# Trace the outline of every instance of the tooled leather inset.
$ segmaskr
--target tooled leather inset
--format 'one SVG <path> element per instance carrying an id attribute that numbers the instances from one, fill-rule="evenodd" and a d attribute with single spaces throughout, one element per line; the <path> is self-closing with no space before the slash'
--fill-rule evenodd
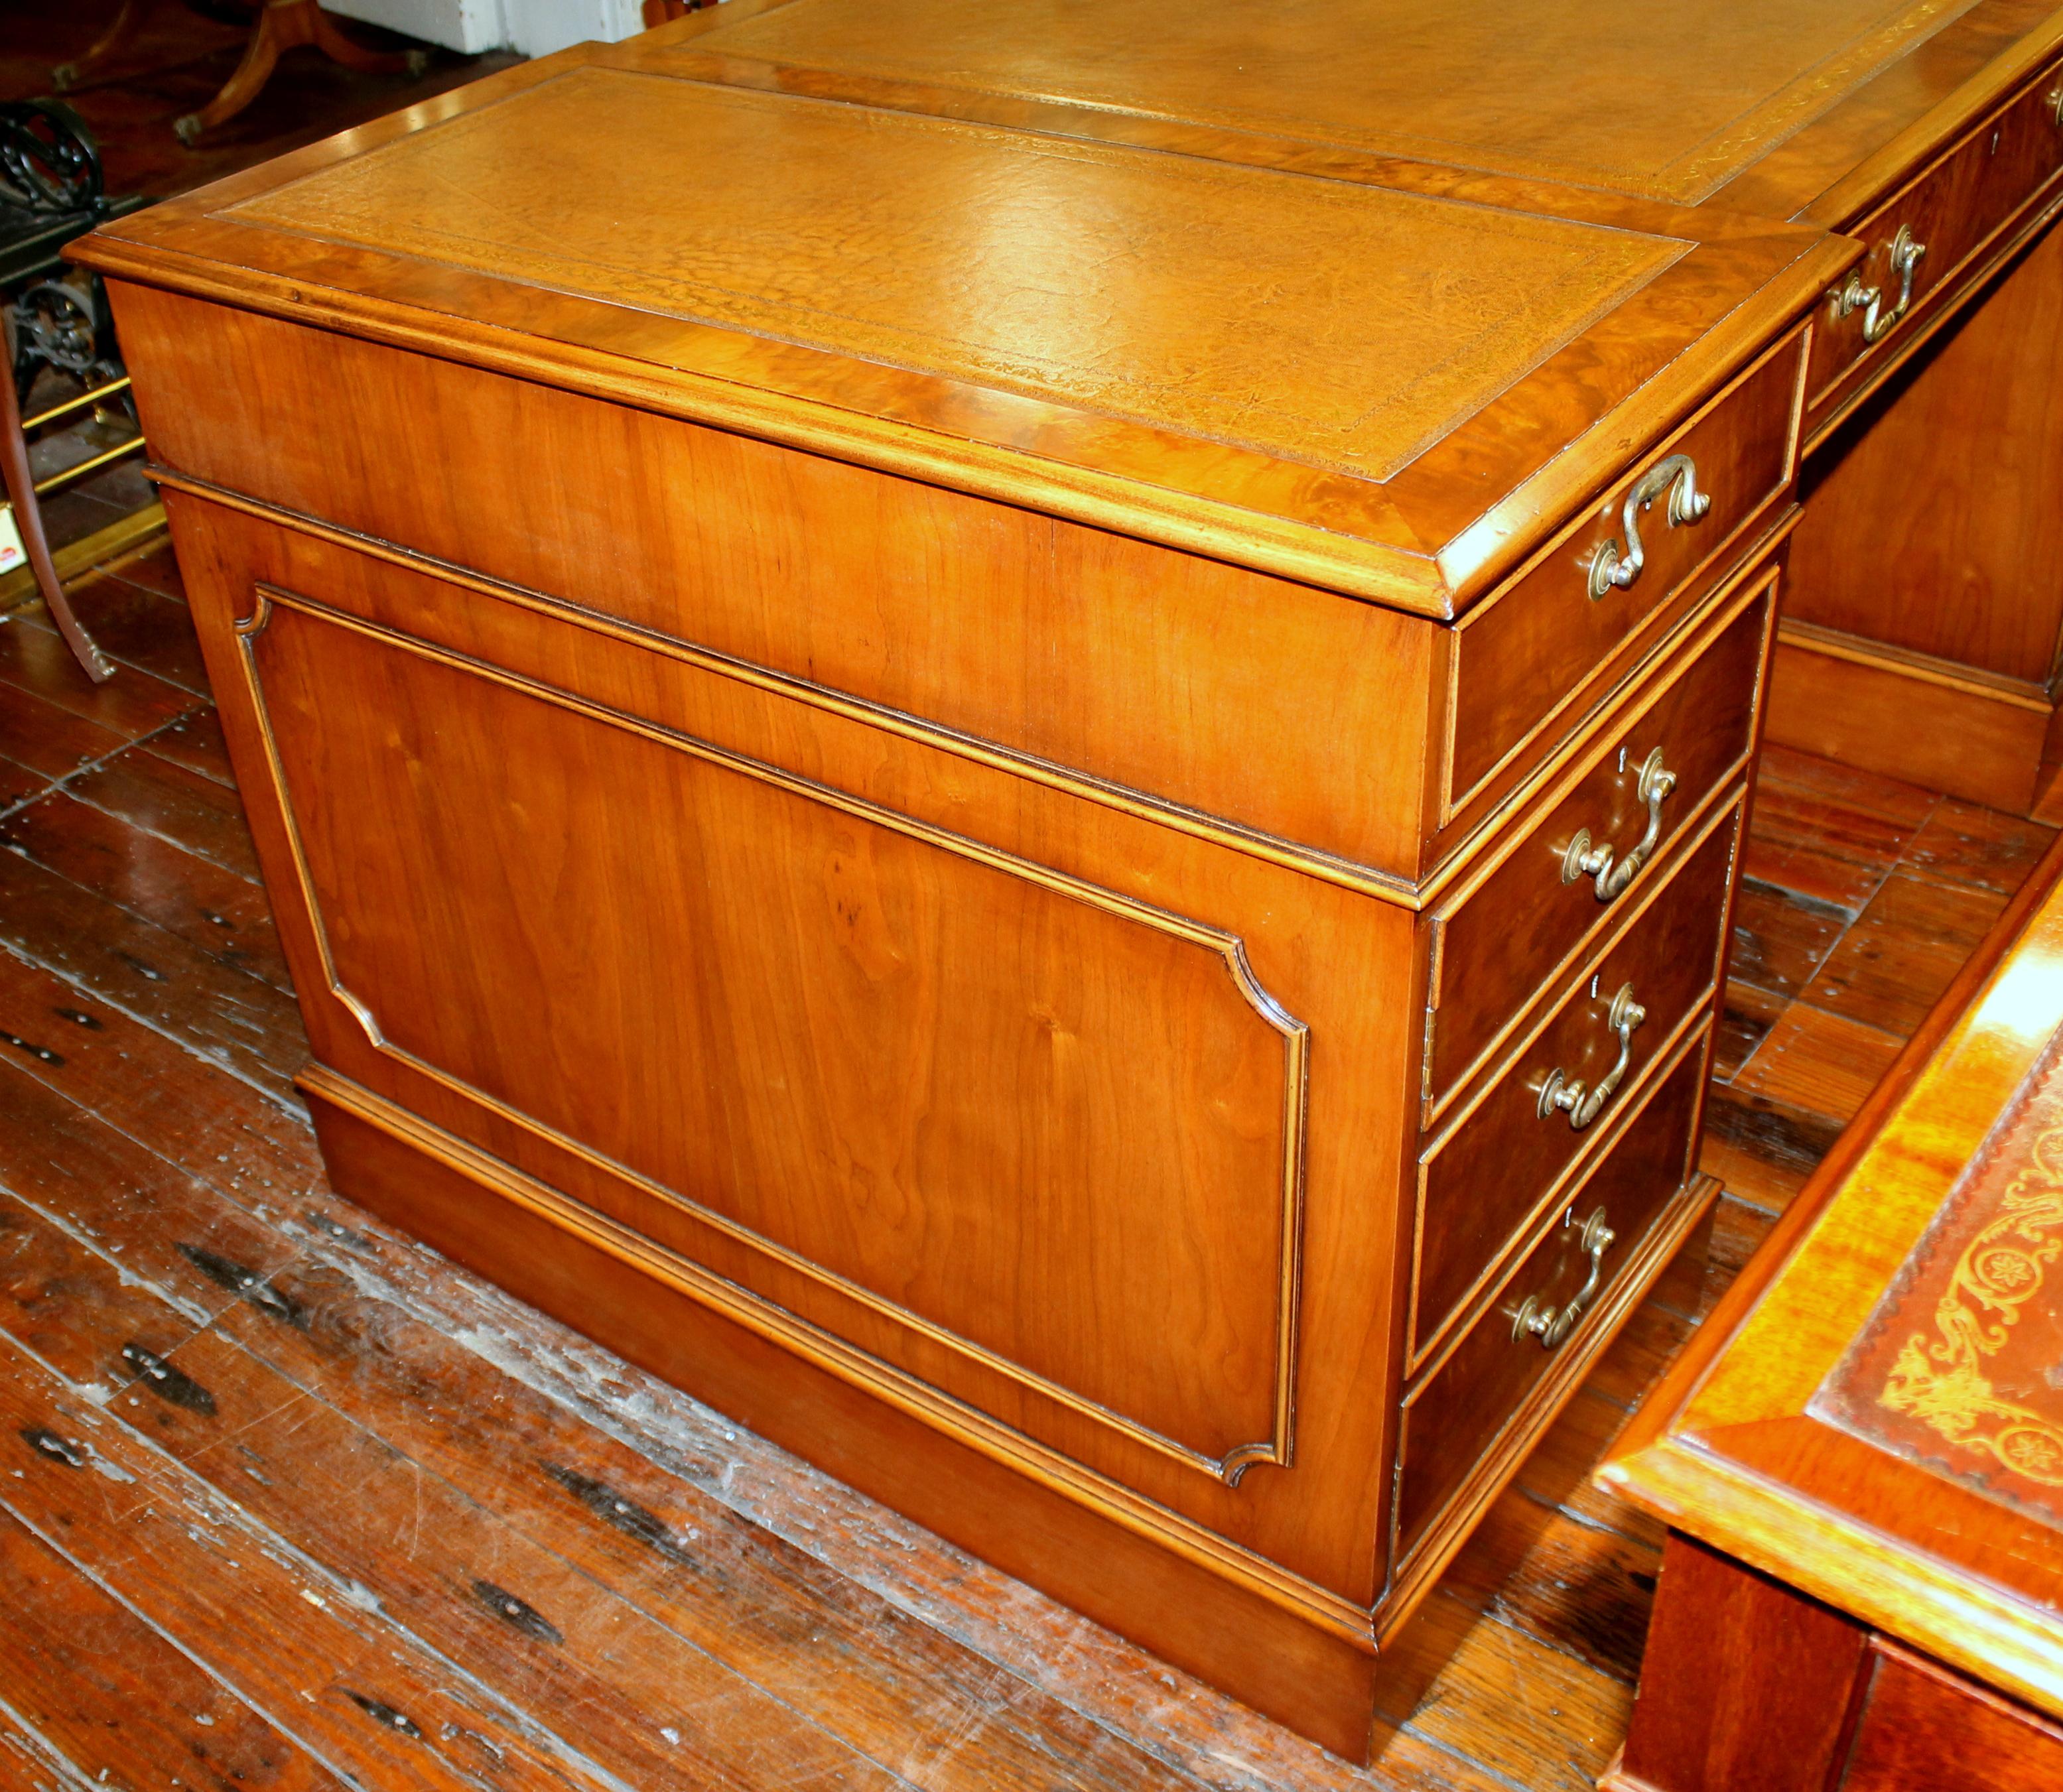
<path id="1" fill-rule="evenodd" d="M 2063 1488 L 2063 1425 L 2029 1407 L 2001 1397 L 1985 1371 L 2005 1349 L 2025 1306 L 2043 1292 L 2045 1269 L 2063 1250 L 2063 1196 L 2051 1158 L 2063 1151 L 2063 1126 L 2041 1135 L 2033 1149 L 2037 1163 L 2018 1176 L 1995 1218 L 1961 1253 L 1936 1308 L 1932 1332 L 1914 1334 L 1902 1350 L 1880 1400 L 1892 1410 L 1912 1413 L 1953 1443 L 1995 1457 L 2004 1467 L 2046 1486 Z"/>
<path id="2" fill-rule="evenodd" d="M 1973 5 L 1974 0 L 1766 0 L 1643 12 L 1595 0 L 1273 0 L 1266 6 L 1180 6 L 1168 0 L 802 0 L 692 37 L 672 53 L 685 71 L 707 72 L 724 57 L 1036 100 L 1045 99 L 1598 187 L 1679 203 L 1696 203 Z"/>
<path id="3" fill-rule="evenodd" d="M 1456 203 L 1349 183 L 618 70 L 581 69 L 228 208 L 227 219 L 460 267 L 501 279 L 993 389 L 1370 480 L 1384 479 L 1578 336 L 1687 251 L 1682 241 Z M 668 346 L 657 327 L 644 335 L 653 359 Z M 887 382 L 855 401 L 890 404 Z M 982 394 L 959 400 L 972 424 Z"/>
<path id="4" fill-rule="evenodd" d="M 2063 1524 L 2063 1292 L 2054 1268 L 2063 1252 L 2063 1058 L 2053 1042 L 2010 1114 L 1964 1173 L 1924 1238 L 1877 1305 L 1864 1331 L 1812 1404 L 1815 1415 L 1994 1499 Z"/>

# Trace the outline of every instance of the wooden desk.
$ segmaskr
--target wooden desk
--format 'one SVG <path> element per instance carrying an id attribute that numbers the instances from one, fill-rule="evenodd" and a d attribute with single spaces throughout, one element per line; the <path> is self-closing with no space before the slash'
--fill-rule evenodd
<path id="1" fill-rule="evenodd" d="M 1604 1784 L 1621 1792 L 2019 1792 L 2063 1783 L 2063 1407 L 2056 1373 L 2063 1322 L 2054 1274 L 2063 1232 L 2063 851 L 2053 849 L 1992 937 L 1639 1417 L 1600 1478 L 1671 1525 L 1635 1715 L 1623 1760 Z"/>
<path id="2" fill-rule="evenodd" d="M 1799 437 L 1810 313 L 1858 251 L 1812 229 L 1600 194 L 1586 217 L 694 80 L 634 44 L 533 63 L 163 207 L 83 246 L 111 281 L 191 595 L 317 1061 L 304 1080 L 336 1185 L 733 1414 L 1351 1756 L 1366 1751 L 1376 1657 L 1712 1198 L 1695 1169 L 1703 1090 Z"/>
<path id="3" fill-rule="evenodd" d="M 2049 798 L 2063 755 L 2063 246 L 2047 233 L 2063 198 L 2063 14 L 2049 0 L 1769 0 L 1675 6 L 1652 29 L 1604 0 L 1454 6 L 1434 0 L 1302 0 L 1265 7 L 1197 7 L 1170 0 L 1033 0 L 1001 7 L 981 0 L 733 0 L 651 35 L 654 62 L 702 78 L 898 106 L 1356 179 L 1389 181 L 1590 218 L 1607 194 L 1811 223 L 1858 237 L 1868 257 L 1825 295 L 1808 393 L 1805 518 L 1794 544 L 1768 722 L 1771 738 L 2003 808 L 2063 819 L 2063 790 Z"/>

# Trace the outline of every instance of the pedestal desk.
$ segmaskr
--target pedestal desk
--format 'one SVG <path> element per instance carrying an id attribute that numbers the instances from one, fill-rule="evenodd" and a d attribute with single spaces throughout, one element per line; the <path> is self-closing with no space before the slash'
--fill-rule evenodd
<path id="1" fill-rule="evenodd" d="M 1771 737 L 1994 806 L 2063 820 L 2063 243 L 2046 231 L 2063 200 L 2063 11 L 2045 0 L 1695 0 L 1648 22 L 1607 1 L 1284 0 L 1266 6 L 1193 6 L 1184 1 L 731 0 L 652 34 L 662 65 L 702 78 L 927 111 L 1350 178 L 1387 179 L 1400 161 L 1442 172 L 1449 192 L 1508 203 L 1515 186 L 1552 183 L 1565 215 L 1595 218 L 1599 193 L 1802 221 L 1859 238 L 1868 259 L 1824 294 L 1808 389 L 1804 519 L 1793 545 L 1768 720 Z"/>
<path id="2" fill-rule="evenodd" d="M 1703 1091 L 1821 299 L 1861 251 L 1817 230 L 1649 195 L 1586 195 L 1361 157 L 1317 173 L 708 78 L 648 39 L 516 69 L 100 231 L 79 251 L 107 276 L 316 1062 L 303 1080 L 336 1186 L 734 1415 L 1349 1756 L 1365 1754 L 1384 1645 L 1712 1198 L 1695 1167 Z"/>
<path id="3" fill-rule="evenodd" d="M 1639 1792 L 2033 1792 L 2063 1784 L 2063 1307 L 2055 1282 L 2063 1241 L 2063 847 L 2052 850 L 2007 916 L 1641 1414 L 1601 1478 L 1671 1524 L 1631 1732 L 1606 1787 Z"/>

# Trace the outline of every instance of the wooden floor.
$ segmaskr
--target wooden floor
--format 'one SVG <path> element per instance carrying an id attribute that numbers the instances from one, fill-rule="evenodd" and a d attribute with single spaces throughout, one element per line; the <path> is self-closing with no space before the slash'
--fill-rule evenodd
<path id="1" fill-rule="evenodd" d="M 58 97 L 82 116 L 100 147 L 108 193 L 166 197 L 433 95 L 521 59 L 507 50 L 469 57 L 434 49 L 420 75 L 376 75 L 348 71 L 309 46 L 288 51 L 256 100 L 244 111 L 187 147 L 175 137 L 173 122 L 207 104 L 237 68 L 250 26 L 211 18 L 186 0 L 157 0 L 141 33 L 128 50 L 78 87 Z M 0 0 L 0 99 L 53 98 L 52 69 L 82 54 L 112 21 L 120 0 Z M 344 28 L 372 47 L 399 47 L 416 41 L 348 21 Z"/>
<path id="2" fill-rule="evenodd" d="M 124 671 L 93 690 L 34 614 L 0 631 L 0 1786 L 475 1787 L 1397 1788 L 1580 1792 L 1622 1738 L 1659 1557 L 1656 1528 L 1587 1485 L 1586 1472 L 1723 1279 L 1735 1272 L 2039 852 L 2046 830 L 1777 751 L 1763 772 L 1709 1158 L 1729 1187 L 1705 1288 L 1644 1308 L 1414 1625 L 1406 1663 L 1432 1674 L 1368 1773 L 1352 1770 L 458 1272 L 329 1193 L 288 1081 L 305 1050 L 169 555 L 160 548 L 95 577 L 79 606 Z"/>

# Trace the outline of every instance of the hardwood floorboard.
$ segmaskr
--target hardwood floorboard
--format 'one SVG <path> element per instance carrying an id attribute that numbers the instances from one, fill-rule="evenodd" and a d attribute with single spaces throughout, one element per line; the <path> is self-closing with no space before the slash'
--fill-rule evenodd
<path id="1" fill-rule="evenodd" d="M 209 1400 L 155 1403 L 147 1431 L 171 1455 L 338 1580 L 378 1589 L 383 1611 L 438 1654 L 460 1662 L 513 1709 L 539 1715 L 578 1711 L 577 1747 L 598 1766 L 636 1786 L 679 1778 L 712 1785 L 772 1789 L 813 1783 L 882 1788 L 940 1783 L 925 1768 L 959 1745 L 953 1727 L 892 1727 L 875 1738 L 834 1734 L 762 1682 L 738 1672 L 552 1550 L 539 1546 L 402 1449 L 358 1425 L 217 1332 L 182 1345 L 171 1360 Z M 1015 1759 L 1000 1734 L 975 1738 L 999 1788 L 1044 1785 L 1057 1766 L 1051 1755 Z M 815 1667 L 826 1692 L 841 1691 L 842 1661 L 806 1625 L 783 1630 L 754 1610 L 773 1642 Z M 494 1424 L 492 1408 L 473 1414 L 472 1461 L 505 1474 L 534 1470 Z M 1142 1778 L 1112 1772 L 1112 1784 L 1172 1787 L 1176 1777 L 1160 1770 Z M 860 1698 L 832 1698 L 831 1715 L 848 1720 L 863 1710 Z M 726 1738 L 747 1735 L 758 1744 L 750 1755 L 726 1748 Z M 667 1557 L 676 1569 L 694 1552 L 690 1541 Z"/>
<path id="2" fill-rule="evenodd" d="M 2020 886 L 2054 837 L 2054 830 L 2030 819 L 2001 814 L 1957 799 L 1944 797 L 1915 837 L 1903 860 L 1905 870 L 1924 879 L 1960 884 L 2009 896 Z"/>
<path id="3" fill-rule="evenodd" d="M 1840 1132 L 1839 1119 L 1801 1109 L 1730 1086 L 1715 1083 L 1707 1094 L 1702 1167 L 1720 1179 L 1733 1197 L 1771 1213 L 1780 1212 L 1802 1187 Z"/>
<path id="4" fill-rule="evenodd" d="M 130 737 L 86 718 L 18 686 L 0 687 L 0 757 L 38 774 L 38 787 L 89 766 L 128 745 Z M 0 625 L 0 636 L 8 625 Z"/>
<path id="5" fill-rule="evenodd" d="M 104 576 L 185 605 L 185 591 L 169 536 L 161 535 L 95 569 Z"/>
<path id="6" fill-rule="evenodd" d="M 1866 906 L 1917 831 L 1916 826 L 1839 801 L 1799 784 L 1764 780 L 1758 787 L 1750 841 L 1743 858 L 1744 874 L 1760 883 L 1840 909 L 1852 917 Z"/>
<path id="7" fill-rule="evenodd" d="M 1763 1096 L 1792 1107 L 1845 1123 L 1855 1113 L 1897 1056 L 1904 1036 L 1800 1002 L 1792 1004 L 1774 1025 L 1746 1067 L 1731 1079 L 1735 1093 Z"/>
<path id="8" fill-rule="evenodd" d="M 287 1200 L 322 1181 L 321 1162 L 304 1118 L 251 1085 L 226 1074 L 166 1032 L 156 1030 L 59 976 L 0 951 L 0 1055 L 14 1070 L 65 1095 L 86 1111 L 181 1168 L 233 1196 L 250 1190 L 247 1204 Z"/>
<path id="9" fill-rule="evenodd" d="M 1631 1686 L 1637 1675 L 1660 1553 L 1651 1545 L 1584 1523 L 1513 1491 L 1497 1501 L 1442 1580 L 1443 1588 L 1472 1610 L 1498 1619 L 1591 1667 Z"/>
<path id="10" fill-rule="evenodd" d="M 15 854 L 0 850 L 0 942 L 28 962 L 66 978 L 133 1018 L 163 1031 L 284 1099 L 293 1100 L 291 1078 L 308 1059 L 305 1037 L 291 997 L 195 948 L 164 929 L 103 900 Z"/>
<path id="11" fill-rule="evenodd" d="M 1938 882 L 1902 868 L 1895 872 L 1820 966 L 1804 995 L 1817 1006 L 1903 1038 L 1909 1036 L 2006 905 L 2007 892 Z"/>
<path id="12" fill-rule="evenodd" d="M 1756 988 L 1788 1000 L 1800 995 L 1846 932 L 1852 918 L 1845 910 L 1808 896 L 1744 878 L 1736 898 L 1731 976 Z"/>
<path id="13" fill-rule="evenodd" d="M 334 1770 L 371 1783 L 420 1792 L 478 1792 L 483 1778 L 508 1792 L 617 1792 L 605 1775 L 532 1715 L 509 1709 L 455 1664 L 432 1653 L 380 1611 L 380 1593 L 327 1575 L 10 1340 L 0 1339 L 0 1509 L 100 1590 L 202 1656 L 212 1675 Z"/>
<path id="14" fill-rule="evenodd" d="M 1653 1591 L 1661 1528 L 1590 1485 L 1590 1469 L 1812 1167 L 2049 836 L 2044 829 L 1779 749 L 1763 768 L 1710 1110 L 1705 1166 L 1726 1181 L 1707 1263 L 1675 1272 L 1634 1316 L 1399 1642 L 1387 1727 L 1370 1770 L 1352 1770 L 448 1264 L 331 1192 L 289 1079 L 305 1055 L 213 712 L 191 679 L 175 566 L 160 547 L 103 572 L 91 602 L 124 662 L 112 702 L 81 695 L 37 645 L 38 623 L 0 628 L 0 1786 L 150 1785 L 143 1759 L 213 1762 L 217 1783 L 261 1786 L 770 1786 L 1160 1789 L 1574 1792 L 1592 1783 L 1622 1738 Z"/>
<path id="15" fill-rule="evenodd" d="M 150 737 L 147 750 L 233 790 L 235 785 L 218 719 L 212 707 L 191 713 Z"/>
<path id="16" fill-rule="evenodd" d="M 0 819 L 0 846 L 176 938 L 198 953 L 228 970 L 247 974 L 290 996 L 292 987 L 261 886 L 176 845 L 165 836 L 134 825 L 59 788 Z"/>
<path id="17" fill-rule="evenodd" d="M 0 683 L 41 698 L 74 716 L 132 741 L 201 706 L 204 699 L 138 668 L 127 668 L 124 674 L 96 686 L 85 677 L 54 629 L 36 625 L 34 612 L 0 627 Z"/>
<path id="18" fill-rule="evenodd" d="M 161 754 L 162 732 L 67 779 L 66 794 L 254 884 L 259 881 L 259 870 L 235 790 Z"/>
<path id="19" fill-rule="evenodd" d="M 161 681 L 206 699 L 210 690 L 198 641 L 185 605 L 176 598 L 98 570 L 66 587 L 76 614 L 104 652 L 125 666 L 139 669 Z M 23 626 L 55 632 L 38 613 L 23 618 Z"/>
<path id="20" fill-rule="evenodd" d="M 1757 770 L 1758 801 L 1763 791 L 1779 790 L 1799 792 L 1844 810 L 1876 816 L 1910 830 L 1917 830 L 1940 800 L 1939 794 L 1875 773 L 1840 765 L 1774 743 L 1765 743 L 1759 756 Z"/>
<path id="21" fill-rule="evenodd" d="M 95 1782 L 68 1760 L 0 1695 L 0 1792 L 96 1792 Z"/>
<path id="22" fill-rule="evenodd" d="M 46 787 L 47 781 L 43 776 L 3 757 L 0 757 L 0 812 L 3 812 L 29 798 L 39 794 Z"/>
<path id="23" fill-rule="evenodd" d="M 1713 1075 L 1715 1081 L 1727 1082 L 1746 1064 L 1789 1003 L 1789 998 L 1759 988 L 1735 976 L 1727 985 L 1715 1053 Z"/>
<path id="24" fill-rule="evenodd" d="M 0 1609 L 8 1614 L 0 1633 L 0 1764 L 7 1761 L 6 1730 L 17 1722 L 51 1756 L 64 1762 L 79 1784 L 246 1788 L 256 1792 L 328 1792 L 345 1784 L 179 1651 L 167 1638 L 82 1575 L 12 1517 L 0 1516 Z M 70 1764 L 87 1759 L 97 1763 L 92 1774 Z"/>
<path id="25" fill-rule="evenodd" d="M 1623 1738 L 1632 1703 L 1632 1687 L 1493 1617 L 1483 1617 L 1444 1588 L 1435 1592 L 1405 1633 L 1402 1652 L 1434 1649 L 1442 1663 L 1438 1673 L 1409 1720 L 1412 1728 L 1528 1792 L 1591 1792 Z"/>

